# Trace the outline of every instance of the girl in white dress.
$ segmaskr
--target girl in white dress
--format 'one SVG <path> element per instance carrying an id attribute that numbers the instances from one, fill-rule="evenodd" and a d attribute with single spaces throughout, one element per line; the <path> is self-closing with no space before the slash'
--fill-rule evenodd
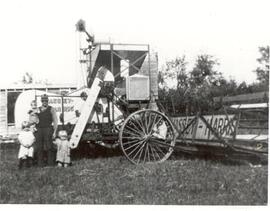
<path id="1" fill-rule="evenodd" d="M 57 162 L 59 167 L 68 167 L 70 164 L 70 144 L 68 138 L 67 132 L 64 130 L 60 130 L 58 134 L 58 137 L 60 138 L 56 138 L 54 142 L 57 146 L 57 150 L 56 161 Z"/>
<path id="2" fill-rule="evenodd" d="M 18 152 L 19 165 L 19 169 L 20 169 L 25 166 L 29 167 L 32 166 L 33 160 L 34 149 L 33 148 L 33 143 L 35 142 L 35 138 L 33 134 L 33 132 L 30 128 L 30 126 L 29 122 L 25 121 L 22 124 L 22 131 L 19 133 L 18 140 L 20 144 L 19 153 Z"/>

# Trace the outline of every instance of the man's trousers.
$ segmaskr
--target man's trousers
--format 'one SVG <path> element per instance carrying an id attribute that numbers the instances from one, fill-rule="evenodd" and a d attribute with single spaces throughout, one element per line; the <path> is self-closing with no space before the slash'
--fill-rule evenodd
<path id="1" fill-rule="evenodd" d="M 53 128 L 51 127 L 47 127 L 49 128 L 37 128 L 36 137 L 35 149 L 37 154 L 37 160 L 38 166 L 43 166 L 44 164 L 44 156 L 47 155 L 47 159 L 48 165 L 54 165 L 55 161 L 54 156 L 54 152 L 52 140 Z"/>

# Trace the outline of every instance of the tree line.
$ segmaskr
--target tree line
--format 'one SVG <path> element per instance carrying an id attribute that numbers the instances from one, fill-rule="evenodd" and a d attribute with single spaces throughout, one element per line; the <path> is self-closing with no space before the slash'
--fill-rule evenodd
<path id="1" fill-rule="evenodd" d="M 218 97 L 233 96 L 241 94 L 246 94 L 267 91 L 268 93 L 269 85 L 269 46 L 264 47 L 259 47 L 258 50 L 261 56 L 257 59 L 258 67 L 254 71 L 257 77 L 257 81 L 251 84 L 247 84 L 245 81 L 238 83 L 233 79 L 225 79 L 222 73 L 215 70 L 218 65 L 220 65 L 217 59 L 213 56 L 206 54 L 198 55 L 192 69 L 188 71 L 187 66 L 188 63 L 185 55 L 178 57 L 171 61 L 166 62 L 165 68 L 161 71 L 159 71 L 158 79 L 159 87 L 159 101 L 167 110 L 170 114 L 185 114 L 189 115 L 199 111 L 206 113 L 217 109 L 221 106 L 214 102 L 214 97 Z M 173 87 L 167 86 L 172 83 L 176 85 Z"/>

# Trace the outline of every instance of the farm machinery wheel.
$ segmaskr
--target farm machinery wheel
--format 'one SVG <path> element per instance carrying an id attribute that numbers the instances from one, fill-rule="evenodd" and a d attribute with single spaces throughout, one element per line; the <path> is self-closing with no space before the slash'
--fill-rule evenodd
<path id="1" fill-rule="evenodd" d="M 140 110 L 131 114 L 124 122 L 121 128 L 119 135 L 119 139 L 122 150 L 124 154 L 131 162 L 135 164 L 139 164 L 149 162 L 157 162 L 157 163 L 165 161 L 172 154 L 175 143 L 176 136 L 173 125 L 168 118 L 163 114 L 157 111 L 147 109 L 145 110 Z"/>

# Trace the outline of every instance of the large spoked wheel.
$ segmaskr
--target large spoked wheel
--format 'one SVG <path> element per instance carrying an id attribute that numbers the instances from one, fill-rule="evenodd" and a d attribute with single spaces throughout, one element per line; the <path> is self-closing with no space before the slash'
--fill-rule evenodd
<path id="1" fill-rule="evenodd" d="M 131 162 L 135 164 L 139 164 L 149 162 L 162 162 L 166 160 L 172 154 L 175 143 L 176 136 L 174 130 L 173 126 L 169 119 L 164 115 L 157 111 L 146 109 L 148 110 L 142 110 L 132 113 L 124 122 L 122 126 L 119 134 L 119 138 L 121 147 L 124 154 Z"/>

